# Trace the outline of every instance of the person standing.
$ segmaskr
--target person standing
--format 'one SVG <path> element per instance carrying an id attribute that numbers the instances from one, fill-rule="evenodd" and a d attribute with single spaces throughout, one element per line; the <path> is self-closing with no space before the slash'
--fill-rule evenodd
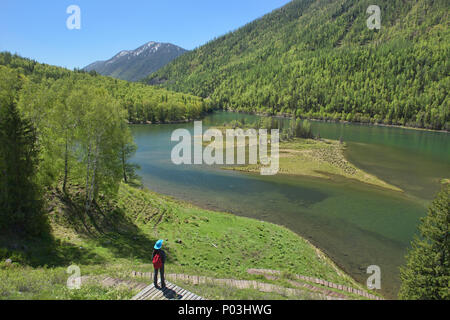
<path id="1" fill-rule="evenodd" d="M 163 244 L 163 240 L 158 240 L 155 245 L 153 253 L 152 260 L 154 267 L 154 286 L 159 289 L 158 282 L 158 271 L 159 269 L 161 280 L 161 288 L 163 289 L 167 286 L 165 285 L 164 272 L 164 266 L 166 259 L 166 254 L 161 248 Z"/>

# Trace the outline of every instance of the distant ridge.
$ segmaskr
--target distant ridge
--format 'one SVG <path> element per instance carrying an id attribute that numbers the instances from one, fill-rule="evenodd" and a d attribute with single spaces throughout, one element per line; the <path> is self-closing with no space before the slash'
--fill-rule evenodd
<path id="1" fill-rule="evenodd" d="M 85 67 L 84 70 L 89 71 L 95 71 L 102 75 L 109 76 L 123 80 L 134 81 L 138 81 L 144 78 L 150 74 L 158 70 L 173 60 L 188 51 L 173 44 L 155 42 L 151 41 L 134 50 L 122 50 L 109 60 L 95 62 Z"/>

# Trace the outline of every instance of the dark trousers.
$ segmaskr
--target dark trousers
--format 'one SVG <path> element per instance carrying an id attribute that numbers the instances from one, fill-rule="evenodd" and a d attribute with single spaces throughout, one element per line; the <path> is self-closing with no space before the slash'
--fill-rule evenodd
<path id="1" fill-rule="evenodd" d="M 164 287 L 165 287 L 164 270 L 164 263 L 163 266 L 159 269 L 160 273 L 161 281 L 161 286 Z M 155 269 L 154 272 L 154 284 L 156 288 L 158 281 L 158 269 Z"/>

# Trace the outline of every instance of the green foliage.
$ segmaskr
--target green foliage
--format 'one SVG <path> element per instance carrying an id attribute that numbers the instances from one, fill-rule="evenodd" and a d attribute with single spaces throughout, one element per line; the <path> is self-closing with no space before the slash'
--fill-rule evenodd
<path id="1" fill-rule="evenodd" d="M 15 208 L 19 205 L 12 202 L 11 192 L 25 205 L 27 198 L 38 198 L 35 192 L 28 192 L 23 184 L 28 178 L 36 176 L 38 186 L 53 187 L 62 182 L 62 190 L 66 192 L 68 184 L 84 186 L 85 208 L 87 214 L 95 203 L 99 194 L 114 196 L 117 192 L 120 180 L 136 180 L 136 166 L 128 162 L 136 149 L 127 123 L 162 123 L 172 121 L 184 121 L 198 118 L 210 110 L 210 103 L 191 95 L 172 93 L 164 89 L 158 89 L 142 84 L 136 84 L 100 76 L 93 72 L 89 73 L 78 70 L 74 72 L 61 68 L 41 64 L 6 52 L 0 54 L 0 97 L 2 101 L 2 114 L 3 146 L 5 162 L 24 169 L 8 168 L 4 169 L 20 172 L 21 176 L 9 175 L 7 179 L 25 181 L 14 185 L 24 191 L 9 190 L 14 183 L 10 182 L 3 195 L 4 201 Z M 39 154 L 36 148 L 28 151 L 11 139 L 17 139 L 9 133 L 13 130 L 19 132 L 25 143 L 39 147 Z M 19 112 L 29 120 L 20 120 Z M 37 163 L 38 154 L 41 161 Z"/>
<path id="2" fill-rule="evenodd" d="M 445 0 L 427 1 L 380 0 L 376 3 L 382 10 L 382 30 L 369 30 L 366 25 L 367 18 L 366 9 L 373 3 L 368 0 L 294 0 L 285 6 L 239 29 L 185 54 L 146 79 L 147 83 L 163 84 L 166 88 L 211 98 L 214 104 L 225 109 L 271 114 L 291 114 L 308 118 L 402 125 L 438 129 L 450 129 L 448 58 L 449 47 L 448 14 L 448 4 Z"/>
<path id="3" fill-rule="evenodd" d="M 441 299 L 450 300 L 450 239 L 449 235 L 450 221 L 450 185 L 445 185 L 442 190 L 429 208 L 428 215 L 422 219 L 422 223 L 419 227 L 421 238 L 416 237 L 412 244 L 412 248 L 408 253 L 406 266 L 401 269 L 401 276 L 402 284 L 399 295 L 400 299 L 423 299 L 428 300 Z"/>
<path id="4" fill-rule="evenodd" d="M 119 158 L 120 158 L 122 166 L 123 179 L 125 183 L 127 183 L 132 180 L 138 180 L 140 179 L 136 172 L 139 168 L 138 164 L 129 163 L 129 159 L 134 155 L 137 150 L 137 146 L 134 142 L 133 138 L 130 131 L 123 128 L 125 134 L 123 134 L 120 144 Z"/>
<path id="5" fill-rule="evenodd" d="M 17 300 L 81 300 L 129 300 L 136 292 L 127 288 L 109 288 L 103 287 L 99 284 L 91 283 L 85 284 L 78 290 L 71 290 L 67 288 L 67 280 L 69 276 L 66 272 L 66 268 L 57 268 L 53 269 L 47 268 L 39 268 L 35 269 L 28 267 L 24 267 L 14 263 L 11 265 L 6 265 L 0 262 L 0 299 Z"/>
<path id="6" fill-rule="evenodd" d="M 182 94 L 156 88 L 140 83 L 131 83 L 126 81 L 100 76 L 94 72 L 87 72 L 80 70 L 71 71 L 63 68 L 38 63 L 3 51 L 0 55 L 0 66 L 16 70 L 25 83 L 29 83 L 28 94 L 39 97 L 47 92 L 49 88 L 56 82 L 61 89 L 65 88 L 66 92 L 57 91 L 53 98 L 61 102 L 67 95 L 74 83 L 83 82 L 94 88 L 102 88 L 108 91 L 121 108 L 127 111 L 127 120 L 131 123 L 159 123 L 181 121 L 197 119 L 212 110 L 210 102 L 206 99 L 199 98 L 188 94 Z M 44 108 L 39 102 L 34 102 Z"/>
<path id="7" fill-rule="evenodd" d="M 43 230 L 44 221 L 41 209 L 40 192 L 35 180 L 38 162 L 37 136 L 34 128 L 30 121 L 21 117 L 17 109 L 14 94 L 10 89 L 17 86 L 17 82 L 14 72 L 0 68 L 0 78 L 5 79 L 0 89 L 0 232 L 8 230 L 29 235 L 37 234 Z"/>
<path id="8" fill-rule="evenodd" d="M 246 123 L 244 118 L 242 121 L 237 120 L 233 120 L 229 123 L 224 123 L 224 127 L 229 127 L 233 129 L 240 128 L 250 128 L 258 130 L 261 129 L 265 129 L 269 131 L 277 129 L 280 130 L 280 138 L 282 141 L 289 140 L 296 138 L 312 139 L 314 138 L 309 121 L 294 118 L 290 120 L 288 124 L 286 125 L 285 121 L 283 121 L 274 117 L 264 117 L 252 123 Z"/>
<path id="9" fill-rule="evenodd" d="M 295 127 L 294 128 L 294 137 L 308 139 L 314 138 L 309 121 L 305 119 L 306 120 L 301 121 L 300 119 L 296 119 L 294 123 Z"/>

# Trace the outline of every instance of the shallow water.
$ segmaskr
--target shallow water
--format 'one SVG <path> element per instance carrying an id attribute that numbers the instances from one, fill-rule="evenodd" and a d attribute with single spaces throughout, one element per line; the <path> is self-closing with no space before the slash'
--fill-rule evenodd
<path id="1" fill-rule="evenodd" d="M 175 142 L 170 141 L 171 132 L 178 128 L 193 129 L 193 124 L 161 125 L 136 125 L 131 128 L 139 148 L 134 159 L 141 167 L 140 174 L 146 187 L 157 192 L 174 196 L 207 208 L 229 212 L 286 226 L 319 247 L 347 272 L 364 284 L 367 278 L 366 270 L 369 265 L 380 265 L 382 273 L 382 292 L 389 297 L 395 297 L 399 286 L 398 268 L 404 261 L 404 254 L 415 232 L 420 217 L 426 215 L 426 207 L 439 187 L 438 179 L 450 176 L 449 137 L 447 133 L 441 133 L 395 128 L 330 123 L 314 122 L 311 127 L 324 138 L 338 139 L 342 136 L 348 145 L 346 157 L 359 167 L 403 189 L 405 193 L 394 192 L 366 185 L 352 180 L 334 177 L 330 180 L 306 177 L 283 176 L 263 177 L 259 175 L 228 171 L 206 166 L 176 166 L 171 163 L 170 154 Z M 229 113 L 217 113 L 207 117 L 203 122 L 204 126 L 219 125 L 231 120 L 245 118 L 252 122 L 257 116 Z"/>

